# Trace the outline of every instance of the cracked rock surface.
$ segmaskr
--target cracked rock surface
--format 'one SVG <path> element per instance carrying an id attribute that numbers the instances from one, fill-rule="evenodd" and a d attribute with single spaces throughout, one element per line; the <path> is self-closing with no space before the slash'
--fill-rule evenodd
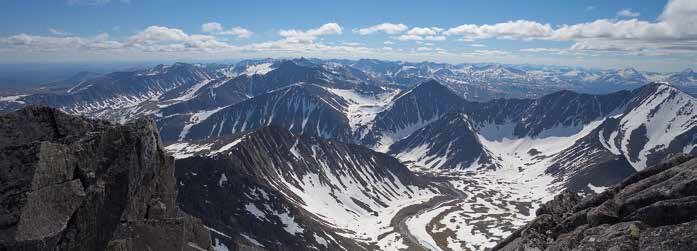
<path id="1" fill-rule="evenodd" d="M 536 219 L 514 233 L 496 246 L 493 250 L 693 250 L 697 249 L 697 157 L 684 155 L 678 155 L 629 177 L 620 183 L 600 194 L 584 198 L 570 192 L 564 192 L 540 207 Z"/>
<path id="2" fill-rule="evenodd" d="M 141 119 L 125 125 L 114 125 L 106 122 L 68 115 L 55 109 L 43 107 L 29 107 L 15 112 L 0 115 L 0 250 L 211 250 L 210 235 L 198 219 L 179 211 L 175 203 L 177 194 L 173 160 L 164 153 L 159 134 L 154 122 L 148 119 Z"/>

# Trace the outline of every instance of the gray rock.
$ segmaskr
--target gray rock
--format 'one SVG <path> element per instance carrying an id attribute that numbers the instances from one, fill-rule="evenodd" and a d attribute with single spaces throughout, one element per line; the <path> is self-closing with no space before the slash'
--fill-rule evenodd
<path id="1" fill-rule="evenodd" d="M 603 225 L 587 229 L 583 231 L 583 238 L 578 245 L 573 248 L 576 250 L 613 250 L 617 251 L 624 250 L 636 250 L 640 233 L 647 227 L 642 222 L 621 222 L 621 223 L 610 225 Z"/>
<path id="2" fill-rule="evenodd" d="M 627 219 L 641 221 L 647 224 L 655 227 L 659 226 L 676 224 L 693 220 L 697 220 L 697 195 L 683 198 L 663 201 L 660 201 L 645 207 L 639 209 L 632 213 Z"/>
<path id="3" fill-rule="evenodd" d="M 532 249 L 563 250 L 697 250 L 697 189 L 697 158 L 679 155 L 626 178 L 623 182 L 600 194 L 578 200 L 569 194 L 562 194 L 541 206 L 536 219 L 496 246 L 493 250 L 528 250 Z"/>
<path id="4" fill-rule="evenodd" d="M 547 214 L 551 215 L 555 221 L 560 221 L 563 217 L 572 212 L 572 210 L 581 199 L 577 194 L 569 191 L 564 191 L 557 195 L 556 195 L 554 199 L 542 205 L 537 209 L 536 214 L 538 216 L 542 215 Z"/>
<path id="5" fill-rule="evenodd" d="M 697 246 L 697 221 L 692 221 L 675 225 L 659 227 L 650 229 L 641 233 L 639 240 L 639 250 L 649 250 L 653 251 L 658 250 L 666 250 L 683 251 L 694 250 Z"/>
<path id="6" fill-rule="evenodd" d="M 190 250 L 211 249 L 210 237 L 199 221 L 185 214 L 177 214 L 176 201 L 176 189 L 173 160 L 164 153 L 156 127 L 152 120 L 144 119 L 125 125 L 112 125 L 108 123 L 67 115 L 55 109 L 39 107 L 29 107 L 13 113 L 0 115 L 0 250 Z"/>
<path id="7" fill-rule="evenodd" d="M 18 241 L 38 240 L 56 235 L 67 227 L 68 222 L 73 214 L 82 203 L 86 195 L 84 191 L 80 180 L 76 179 L 71 181 L 63 183 L 46 186 L 37 190 L 32 191 L 27 194 L 27 201 L 22 209 L 20 219 L 16 229 L 14 238 Z"/>
<path id="8" fill-rule="evenodd" d="M 587 215 L 587 220 L 591 226 L 597 226 L 603 224 L 615 223 L 615 222 L 619 221 L 619 207 L 614 200 L 607 200 L 599 206 L 594 208 L 590 209 Z"/>

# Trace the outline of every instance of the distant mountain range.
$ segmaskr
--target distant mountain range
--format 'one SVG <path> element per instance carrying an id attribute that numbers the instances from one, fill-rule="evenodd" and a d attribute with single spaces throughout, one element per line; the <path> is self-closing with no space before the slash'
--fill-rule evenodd
<path id="1" fill-rule="evenodd" d="M 586 194 L 597 193 L 675 153 L 697 154 L 697 99 L 687 93 L 697 91 L 697 78 L 692 70 L 671 74 L 646 73 L 630 69 L 601 71 L 565 68 L 478 64 L 405 63 L 374 60 L 322 60 L 301 58 L 290 60 L 247 60 L 234 64 L 176 64 L 76 79 L 77 83 L 61 93 L 22 95 L 0 98 L 0 111 L 12 111 L 24 106 L 42 104 L 56 107 L 69 113 L 122 123 L 143 117 L 154 118 L 167 150 L 177 158 L 179 203 L 185 211 L 201 218 L 211 229 L 215 245 L 238 247 L 310 249 L 395 249 L 402 246 L 426 249 L 481 249 L 492 246 L 533 217 L 532 211 L 564 189 Z"/>

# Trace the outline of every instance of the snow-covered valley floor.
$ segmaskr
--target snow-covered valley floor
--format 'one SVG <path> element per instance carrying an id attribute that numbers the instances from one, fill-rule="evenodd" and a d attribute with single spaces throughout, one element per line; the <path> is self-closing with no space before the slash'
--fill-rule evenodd
<path id="1" fill-rule="evenodd" d="M 483 250 L 491 247 L 533 218 L 538 205 L 551 195 L 537 193 L 530 189 L 524 189 L 525 184 L 521 184 L 479 172 L 449 172 L 424 174 L 432 177 L 434 183 L 441 187 L 444 194 L 427 202 L 407 208 L 396 215 L 392 222 L 399 235 L 403 245 L 420 250 Z M 398 250 L 400 246 L 395 246 L 391 249 Z"/>

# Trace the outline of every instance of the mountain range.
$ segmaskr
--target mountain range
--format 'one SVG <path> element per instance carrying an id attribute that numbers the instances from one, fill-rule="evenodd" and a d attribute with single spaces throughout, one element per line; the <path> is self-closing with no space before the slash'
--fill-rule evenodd
<path id="1" fill-rule="evenodd" d="M 167 151 L 176 158 L 177 202 L 184 211 L 201 219 L 210 229 L 214 247 L 271 249 L 371 249 L 391 250 L 403 248 L 450 250 L 490 248 L 530 220 L 539 206 L 564 190 L 594 195 L 674 154 L 697 154 L 697 99 L 689 94 L 697 88 L 695 73 L 689 70 L 672 74 L 643 73 L 632 69 L 604 71 L 550 67 L 524 67 L 511 65 L 414 63 L 367 60 L 322 60 L 301 58 L 290 60 L 247 60 L 231 65 L 178 64 L 84 78 L 64 92 L 0 97 L 0 110 L 8 112 L 30 105 L 50 105 L 72 114 L 124 123 L 148 116 L 155 121 Z"/>

